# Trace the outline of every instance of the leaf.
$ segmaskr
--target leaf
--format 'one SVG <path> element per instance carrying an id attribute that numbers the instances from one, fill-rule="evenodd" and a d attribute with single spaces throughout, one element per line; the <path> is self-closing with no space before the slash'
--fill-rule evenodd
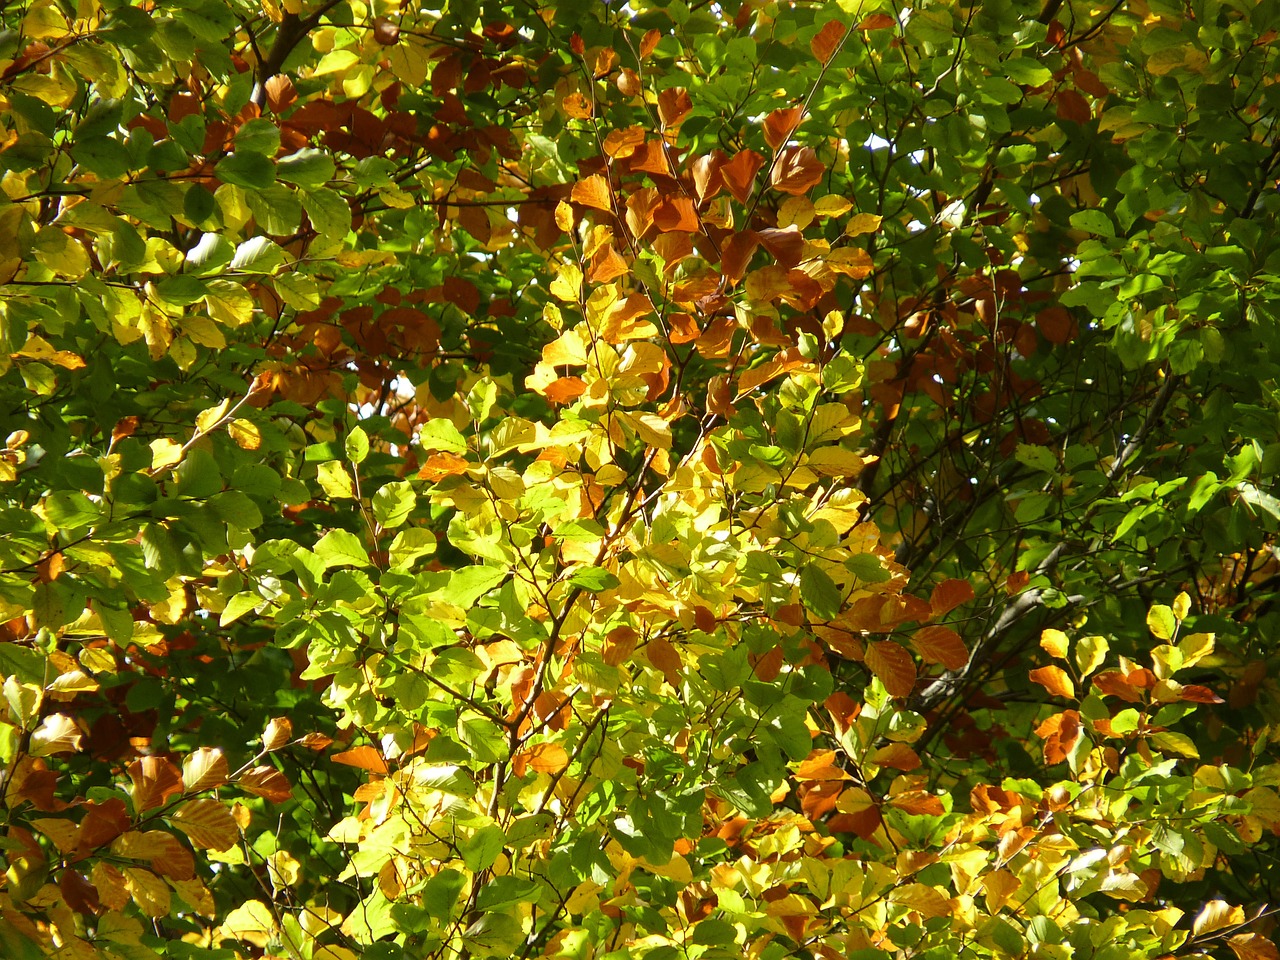
<path id="1" fill-rule="evenodd" d="M 815 564 L 809 563 L 802 568 L 800 576 L 800 594 L 805 606 L 821 619 L 830 620 L 837 616 L 843 603 L 843 596 L 830 576 Z"/>
<path id="2" fill-rule="evenodd" d="M 330 530 L 315 544 L 314 553 L 326 569 L 338 566 L 369 566 L 370 560 L 359 538 L 350 532 L 343 530 Z"/>
<path id="3" fill-rule="evenodd" d="M 831 20 L 825 23 L 821 29 L 810 42 L 810 49 L 816 59 L 825 66 L 840 47 L 847 29 L 843 21 Z"/>
<path id="4" fill-rule="evenodd" d="M 1177 621 L 1170 607 L 1158 604 L 1152 606 L 1147 614 L 1146 623 L 1153 636 L 1162 640 L 1169 640 L 1173 638 L 1177 630 Z"/>
<path id="5" fill-rule="evenodd" d="M 897 698 L 905 698 L 910 696 L 914 690 L 916 679 L 916 671 L 910 655 L 901 645 L 893 641 L 877 641 L 867 645 L 865 660 L 869 669 L 883 684 L 890 695 Z"/>
<path id="6" fill-rule="evenodd" d="M 612 199 L 608 183 L 602 175 L 596 174 L 583 179 L 574 184 L 571 193 L 572 201 L 591 208 L 602 210 L 607 212 L 612 210 Z"/>
<path id="7" fill-rule="evenodd" d="M 433 450 L 439 450 L 463 456 L 467 451 L 467 442 L 451 421 L 441 418 L 435 418 L 422 425 L 418 434 L 418 442 L 424 449 Z"/>
<path id="8" fill-rule="evenodd" d="M 333 762 L 361 769 L 381 775 L 386 775 L 389 771 L 386 761 L 380 753 L 372 747 L 367 745 L 363 745 L 339 753 L 333 754 L 330 758 Z"/>
<path id="9" fill-rule="evenodd" d="M 227 782 L 229 775 L 229 768 L 225 756 L 220 749 L 205 747 L 201 747 L 192 752 L 183 763 L 182 777 L 185 788 L 188 793 L 200 792 L 215 788 Z"/>
<path id="10" fill-rule="evenodd" d="M 1236 934 L 1227 939 L 1227 945 L 1235 953 L 1238 960 L 1280 960 L 1280 951 L 1271 940 L 1258 933 L 1249 932 Z"/>
<path id="11" fill-rule="evenodd" d="M 1052 628 L 1047 628 L 1041 632 L 1040 646 L 1053 657 L 1060 659 L 1065 659 L 1069 649 L 1069 639 L 1066 634 L 1059 630 Z"/>
<path id="12" fill-rule="evenodd" d="M 271 719 L 267 725 L 262 736 L 262 749 L 267 752 L 273 752 L 286 746 L 292 738 L 292 723 L 287 717 L 277 717 Z"/>
<path id="13" fill-rule="evenodd" d="M 935 625 L 921 628 L 911 635 L 910 642 L 925 662 L 939 664 L 948 670 L 963 670 L 969 663 L 969 652 L 964 642 L 958 633 L 949 627 Z"/>
<path id="14" fill-rule="evenodd" d="M 811 147 L 789 147 L 781 153 L 773 168 L 770 184 L 777 190 L 792 195 L 802 195 L 821 182 L 827 172 L 825 167 Z"/>
<path id="15" fill-rule="evenodd" d="M 1109 649 L 1108 641 L 1103 636 L 1088 636 L 1077 641 L 1075 651 L 1075 662 L 1082 678 L 1087 677 L 1095 671 L 1104 661 Z"/>
<path id="16" fill-rule="evenodd" d="M 1071 699 L 1075 699 L 1075 689 L 1074 684 L 1069 675 L 1059 667 L 1051 665 L 1030 671 L 1029 679 L 1045 688 L 1052 695 Z"/>
<path id="17" fill-rule="evenodd" d="M 183 831 L 198 849 L 227 850 L 236 844 L 240 837 L 240 832 L 230 812 L 222 801 L 212 799 L 196 799 L 183 804 L 170 815 L 171 821 Z"/>
<path id="18" fill-rule="evenodd" d="M 1232 905 L 1225 901 L 1214 899 L 1204 905 L 1193 921 L 1193 935 L 1198 938 L 1222 929 L 1243 924 L 1245 919 L 1242 907 Z"/>
<path id="19" fill-rule="evenodd" d="M 405 481 L 392 481 L 379 489 L 372 498 L 372 507 L 375 518 L 384 529 L 394 529 L 402 525 L 417 506 L 417 497 L 412 485 Z"/>
<path id="20" fill-rule="evenodd" d="M 292 788 L 282 773 L 273 767 L 260 765 L 243 772 L 232 782 L 241 789 L 274 803 L 282 803 L 292 798 Z"/>
<path id="21" fill-rule="evenodd" d="M 569 762 L 569 758 L 564 748 L 557 744 L 547 743 L 540 743 L 531 748 L 527 756 L 530 767 L 539 773 L 550 774 L 558 773 L 566 768 Z"/>
<path id="22" fill-rule="evenodd" d="M 967 580 L 949 579 L 943 581 L 933 588 L 930 598 L 930 616 L 934 619 L 940 618 L 959 606 L 973 599 L 975 595 L 971 584 Z"/>

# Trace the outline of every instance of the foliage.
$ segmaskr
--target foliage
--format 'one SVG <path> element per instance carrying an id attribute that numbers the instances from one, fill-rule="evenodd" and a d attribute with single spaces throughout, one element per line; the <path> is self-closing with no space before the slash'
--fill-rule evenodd
<path id="1" fill-rule="evenodd" d="M 348 960 L 435 957 L 858 958 L 1221 956 L 1270 960 L 1280 776 L 1271 744 L 1275 628 L 1280 294 L 1277 4 L 1227 2 L 891 2 L 542 4 L 462 0 L 435 9 L 357 0 L 33 0 L 0 7 L 0 580 L 4 855 L 0 942 L 7 957 Z"/>

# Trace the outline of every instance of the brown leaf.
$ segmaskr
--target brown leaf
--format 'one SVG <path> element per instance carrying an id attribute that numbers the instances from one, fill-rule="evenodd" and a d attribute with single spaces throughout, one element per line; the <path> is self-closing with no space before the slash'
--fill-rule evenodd
<path id="1" fill-rule="evenodd" d="M 693 104 L 686 89 L 678 87 L 671 87 L 660 92 L 658 98 L 658 108 L 659 118 L 664 128 L 679 125 L 693 109 Z"/>
<path id="2" fill-rule="evenodd" d="M 582 94 L 574 91 L 563 98 L 561 106 L 566 115 L 574 119 L 588 120 L 592 115 L 593 111 L 591 102 Z"/>
<path id="3" fill-rule="evenodd" d="M 1029 672 L 1029 679 L 1045 688 L 1050 694 L 1070 699 L 1075 699 L 1075 691 L 1074 684 L 1069 675 L 1061 668 L 1054 665 L 1050 665 Z"/>
<path id="4" fill-rule="evenodd" d="M 662 673 L 667 683 L 674 687 L 679 688 L 683 665 L 679 652 L 669 641 L 662 637 L 654 637 L 645 647 L 645 654 L 650 664 Z"/>
<path id="5" fill-rule="evenodd" d="M 832 20 L 826 23 L 810 42 L 810 48 L 816 59 L 824 65 L 828 63 L 839 47 L 846 32 L 846 27 L 842 21 Z"/>
<path id="6" fill-rule="evenodd" d="M 764 157 L 752 150 L 743 150 L 720 166 L 719 170 L 722 181 L 733 197 L 740 203 L 745 203 L 751 196 L 756 176 L 764 163 Z"/>
<path id="7" fill-rule="evenodd" d="M 128 766 L 128 773 L 133 783 L 132 796 L 135 812 L 140 813 L 162 805 L 170 797 L 183 792 L 184 786 L 181 773 L 173 763 L 161 757 L 147 756 L 134 761 Z"/>
<path id="8" fill-rule="evenodd" d="M 1251 932 L 1234 935 L 1227 940 L 1227 944 L 1237 956 L 1238 960 L 1280 960 L 1280 951 L 1273 942 L 1260 934 Z"/>
<path id="9" fill-rule="evenodd" d="M 571 193 L 571 198 L 573 202 L 589 207 L 606 211 L 612 211 L 612 203 L 608 184 L 603 175 L 595 174 L 577 182 L 573 187 Z"/>
<path id="10" fill-rule="evenodd" d="M 865 18 L 858 24 L 857 29 L 865 31 L 884 29 L 895 27 L 898 24 L 894 17 L 884 13 L 876 13 Z"/>
<path id="11" fill-rule="evenodd" d="M 971 584 L 967 580 L 949 579 L 938 584 L 933 590 L 930 597 L 931 617 L 935 619 L 940 618 L 962 604 L 972 600 L 975 595 Z"/>
<path id="12" fill-rule="evenodd" d="M 891 696 L 902 698 L 909 697 L 914 688 L 916 680 L 916 670 L 909 652 L 899 644 L 893 641 L 879 641 L 868 644 L 865 657 L 865 661 L 872 672 L 883 684 Z"/>
<path id="13" fill-rule="evenodd" d="M 965 668 L 969 658 L 968 650 L 959 634 L 951 628 L 939 625 L 922 627 L 909 638 L 912 645 L 926 662 L 939 664 L 948 670 L 959 670 Z"/>
<path id="14" fill-rule="evenodd" d="M 639 51 L 641 61 L 651 55 L 658 45 L 661 39 L 661 34 L 659 30 L 655 29 L 649 29 L 641 40 Z"/>
<path id="15" fill-rule="evenodd" d="M 400 30 L 399 26 L 385 17 L 378 17 L 374 20 L 373 35 L 377 43 L 386 46 L 394 45 L 399 42 Z"/>
<path id="16" fill-rule="evenodd" d="M 240 835 L 235 821 L 227 807 L 221 801 L 208 798 L 192 800 L 175 810 L 169 819 L 184 832 L 197 848 L 219 851 L 227 850 L 236 843 Z"/>
<path id="17" fill-rule="evenodd" d="M 292 787 L 282 773 L 272 766 L 257 766 L 243 774 L 235 781 L 235 785 L 248 792 L 274 803 L 283 803 L 292 797 Z"/>
<path id="18" fill-rule="evenodd" d="M 90 853 L 109 843 L 129 829 L 130 821 L 124 802 L 116 797 L 103 802 L 87 801 L 83 804 L 89 809 L 81 822 L 78 849 L 83 854 Z"/>
<path id="19" fill-rule="evenodd" d="M 765 118 L 762 131 L 769 147 L 776 152 L 789 139 L 800 124 L 803 118 L 803 108 L 798 105 L 789 107 L 775 109 Z"/>
<path id="20" fill-rule="evenodd" d="M 755 231 L 747 230 L 735 233 L 722 247 L 721 269 L 730 287 L 736 285 L 744 275 L 759 244 L 759 238 Z"/>
<path id="21" fill-rule="evenodd" d="M 1043 336 L 1051 343 L 1059 345 L 1067 343 L 1075 336 L 1075 324 L 1072 316 L 1066 308 L 1059 306 L 1052 306 L 1039 311 L 1036 315 L 1036 324 Z"/>
<path id="22" fill-rule="evenodd" d="M 307 734 L 299 740 L 299 744 L 308 749 L 315 751 L 323 750 L 333 743 L 332 737 L 316 732 L 312 732 Z"/>
<path id="23" fill-rule="evenodd" d="M 781 192 L 796 196 L 804 194 L 821 182 L 826 173 L 826 168 L 811 147 L 789 147 L 782 153 L 773 169 L 771 179 L 773 187 Z"/>

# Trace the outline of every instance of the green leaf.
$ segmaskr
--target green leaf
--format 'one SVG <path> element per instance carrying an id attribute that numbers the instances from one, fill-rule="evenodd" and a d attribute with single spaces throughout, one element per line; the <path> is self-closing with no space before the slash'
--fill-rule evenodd
<path id="1" fill-rule="evenodd" d="M 1177 628 L 1177 621 L 1171 608 L 1165 605 L 1157 604 L 1150 607 L 1146 620 L 1147 626 L 1154 637 L 1163 640 L 1171 640 L 1175 635 Z"/>
<path id="2" fill-rule="evenodd" d="M 1115 237 L 1115 227 L 1111 220 L 1104 212 L 1094 209 L 1085 209 L 1072 214 L 1069 219 L 1071 224 L 1074 228 L 1105 237 Z"/>
<path id="3" fill-rule="evenodd" d="M 356 535 L 344 530 L 330 530 L 315 545 L 314 552 L 326 568 L 341 566 L 370 566 L 369 557 L 360 540 Z"/>
<path id="4" fill-rule="evenodd" d="M 438 418 L 427 421 L 419 431 L 418 442 L 425 450 L 441 450 L 457 454 L 465 454 L 467 450 L 467 444 L 465 439 L 450 420 Z"/>
<path id="5" fill-rule="evenodd" d="M 367 456 L 370 448 L 368 439 L 364 430 L 358 425 L 350 430 L 345 439 L 344 446 L 347 458 L 354 464 L 360 464 Z"/>
<path id="6" fill-rule="evenodd" d="M 234 257 L 231 262 L 232 269 L 246 273 L 272 273 L 287 262 L 287 255 L 276 243 L 266 237 L 256 236 L 245 241 L 238 246 Z"/>
<path id="7" fill-rule="evenodd" d="M 482 828 L 463 845 L 463 858 L 468 869 L 474 874 L 491 867 L 501 852 L 505 843 L 505 834 L 500 827 L 491 825 Z"/>
<path id="8" fill-rule="evenodd" d="M 800 576 L 800 591 L 802 601 L 806 607 L 819 617 L 826 620 L 834 619 L 838 614 L 843 603 L 843 595 L 829 575 L 815 564 L 809 563 L 802 568 Z"/>
<path id="9" fill-rule="evenodd" d="M 618 586 L 620 582 L 616 576 L 603 568 L 595 567 L 588 567 L 576 569 L 567 581 L 572 585 L 593 593 L 598 593 Z"/>
<path id="10" fill-rule="evenodd" d="M 385 485 L 376 492 L 372 499 L 372 507 L 375 518 L 385 529 L 393 529 L 402 525 L 415 508 L 417 503 L 417 496 L 411 484 L 406 481 L 394 481 Z"/>
<path id="11" fill-rule="evenodd" d="M 336 166 L 332 158 L 324 151 L 312 148 L 305 148 L 279 160 L 277 164 L 277 176 L 281 179 L 305 188 L 312 188 L 322 186 L 334 178 Z"/>
<path id="12" fill-rule="evenodd" d="M 269 158 L 274 157 L 279 149 L 281 140 L 280 130 L 273 121 L 265 118 L 254 118 L 245 122 L 235 134 L 235 155 L 245 152 L 262 155 Z M 255 186 L 252 184 L 238 184 L 244 186 Z"/>
<path id="13" fill-rule="evenodd" d="M 251 189 L 261 189 L 271 186 L 275 181 L 275 166 L 268 157 L 256 152 L 236 152 L 226 157 L 215 166 L 214 173 L 224 183 Z"/>

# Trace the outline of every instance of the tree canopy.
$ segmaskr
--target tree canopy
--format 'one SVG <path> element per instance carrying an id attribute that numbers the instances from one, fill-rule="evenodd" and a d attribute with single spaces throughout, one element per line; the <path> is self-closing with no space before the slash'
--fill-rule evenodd
<path id="1" fill-rule="evenodd" d="M 450 0 L 434 6 L 379 0 L 0 0 L 0 813 L 0 953 L 15 960 L 409 960 L 489 957 L 678 960 L 1214 957 L 1280 960 L 1269 934 L 1280 889 L 1276 673 L 1280 432 L 1280 5 L 1274 2 L 845 0 Z"/>

